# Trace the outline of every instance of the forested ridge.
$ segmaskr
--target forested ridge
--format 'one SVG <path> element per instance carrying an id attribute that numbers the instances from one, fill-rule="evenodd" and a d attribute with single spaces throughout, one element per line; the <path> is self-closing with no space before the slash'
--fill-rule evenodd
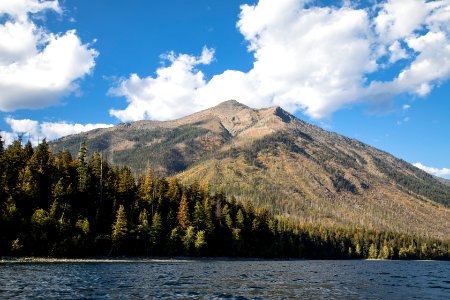
<path id="1" fill-rule="evenodd" d="M 5 149 L 0 137 L 0 255 L 70 257 L 103 256 L 220 256 L 280 258 L 373 258 L 396 259 L 450 259 L 450 242 L 394 232 L 370 230 L 355 226 L 341 227 L 324 227 L 317 224 L 308 224 L 273 215 L 265 208 L 254 207 L 249 203 L 237 202 L 232 195 L 226 195 L 222 192 L 210 193 L 211 188 L 196 183 L 186 186 L 179 183 L 175 177 L 167 178 L 155 176 L 150 168 L 145 175 L 134 176 L 129 167 L 110 165 L 98 152 L 87 157 L 87 148 L 83 143 L 76 159 L 67 150 L 54 154 L 45 140 L 35 148 L 28 142 L 24 146 L 20 138 Z"/>

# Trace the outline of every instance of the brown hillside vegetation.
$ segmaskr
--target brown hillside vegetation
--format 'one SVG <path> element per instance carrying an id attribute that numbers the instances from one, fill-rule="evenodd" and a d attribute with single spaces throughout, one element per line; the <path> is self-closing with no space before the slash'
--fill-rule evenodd
<path id="1" fill-rule="evenodd" d="M 130 165 L 136 173 L 142 173 L 148 166 L 165 175 L 176 175 L 185 183 L 197 182 L 213 191 L 222 191 L 235 197 L 239 201 L 250 202 L 257 207 L 263 206 L 276 213 L 307 223 L 342 226 L 359 226 L 374 229 L 389 230 L 450 239 L 450 187 L 442 181 L 389 154 L 355 140 L 327 131 L 298 119 L 278 107 L 255 110 L 232 100 L 207 110 L 173 121 L 161 122 L 149 121 L 121 124 L 115 127 L 62 138 L 53 144 L 55 150 L 68 149 L 75 155 L 82 140 L 86 140 L 90 150 L 103 152 L 113 163 Z"/>

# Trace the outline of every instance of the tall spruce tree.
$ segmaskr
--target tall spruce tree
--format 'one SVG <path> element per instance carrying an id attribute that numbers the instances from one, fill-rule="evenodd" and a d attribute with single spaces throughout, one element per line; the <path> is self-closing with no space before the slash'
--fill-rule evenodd
<path id="1" fill-rule="evenodd" d="M 187 198 L 186 194 L 184 193 L 182 196 L 179 206 L 177 217 L 179 226 L 183 229 L 187 229 L 190 224 L 189 210 Z"/>
<path id="2" fill-rule="evenodd" d="M 125 210 L 123 205 L 120 205 L 118 210 L 117 211 L 116 220 L 112 227 L 111 239 L 112 239 L 113 246 L 117 251 L 121 251 L 125 243 L 128 232 L 128 224 Z"/>

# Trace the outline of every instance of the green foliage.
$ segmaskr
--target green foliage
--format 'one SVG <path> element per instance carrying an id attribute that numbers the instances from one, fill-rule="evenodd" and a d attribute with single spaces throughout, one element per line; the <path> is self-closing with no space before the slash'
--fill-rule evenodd
<path id="1" fill-rule="evenodd" d="M 152 220 L 152 224 L 150 230 L 150 242 L 153 248 L 154 249 L 158 249 L 158 248 L 161 244 L 163 230 L 163 226 L 162 222 L 161 217 L 157 211 L 153 216 Z M 160 251 L 155 250 L 156 254 Z"/>
<path id="2" fill-rule="evenodd" d="M 77 222 L 75 227 L 79 229 L 83 234 L 87 236 L 89 234 L 90 230 L 89 222 L 87 218 L 83 218 L 85 219 L 79 219 Z"/>
<path id="3" fill-rule="evenodd" d="M 196 233 L 195 242 L 195 246 L 196 250 L 200 253 L 202 249 L 206 246 L 205 233 L 205 231 L 203 230 L 201 230 Z"/>
<path id="4" fill-rule="evenodd" d="M 196 233 L 195 235 L 195 230 L 193 226 L 188 226 L 182 239 L 183 244 L 185 252 L 187 255 L 191 254 L 192 250 L 195 241 Z"/>
<path id="5" fill-rule="evenodd" d="M 4 151 L 0 151 L 1 176 L 0 255 L 88 256 L 105 255 L 188 255 L 219 256 L 328 258 L 435 259 L 449 259 L 449 242 L 399 233 L 374 231 L 353 227 L 342 228 L 299 224 L 292 220 L 271 214 L 267 209 L 237 202 L 234 198 L 198 185 L 183 186 L 174 178 L 156 177 L 150 169 L 143 177 L 135 178 L 128 167 L 116 167 L 111 165 L 98 154 L 93 154 L 88 161 L 82 155 L 75 161 L 67 151 L 54 155 L 45 143 L 34 149 L 27 149 L 17 140 Z M 344 181 L 342 188 L 349 190 Z"/>
<path id="6" fill-rule="evenodd" d="M 113 225 L 112 228 L 112 232 L 111 236 L 113 244 L 117 249 L 121 249 L 125 241 L 128 232 L 126 215 L 125 210 L 123 205 L 120 205 L 118 210 L 117 212 L 116 221 Z"/>
<path id="7" fill-rule="evenodd" d="M 378 250 L 375 244 L 373 242 L 370 246 L 368 254 L 368 258 L 370 259 L 374 259 L 378 258 Z"/>

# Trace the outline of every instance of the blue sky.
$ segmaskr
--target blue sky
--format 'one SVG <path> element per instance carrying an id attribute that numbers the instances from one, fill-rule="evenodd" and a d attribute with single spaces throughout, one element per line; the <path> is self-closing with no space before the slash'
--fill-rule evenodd
<path id="1" fill-rule="evenodd" d="M 258 1 L 218 0 L 180 0 L 158 1 L 134 0 L 69 0 L 61 1 L 17 0 L 0 0 L 0 129 L 2 137 L 9 141 L 22 131 L 35 142 L 44 137 L 53 139 L 63 135 L 140 119 L 166 120 L 183 116 L 233 98 L 254 108 L 279 105 L 307 121 L 377 147 L 442 177 L 450 178 L 450 98 L 450 1 L 398 0 L 378 1 L 340 1 L 262 0 Z"/>

